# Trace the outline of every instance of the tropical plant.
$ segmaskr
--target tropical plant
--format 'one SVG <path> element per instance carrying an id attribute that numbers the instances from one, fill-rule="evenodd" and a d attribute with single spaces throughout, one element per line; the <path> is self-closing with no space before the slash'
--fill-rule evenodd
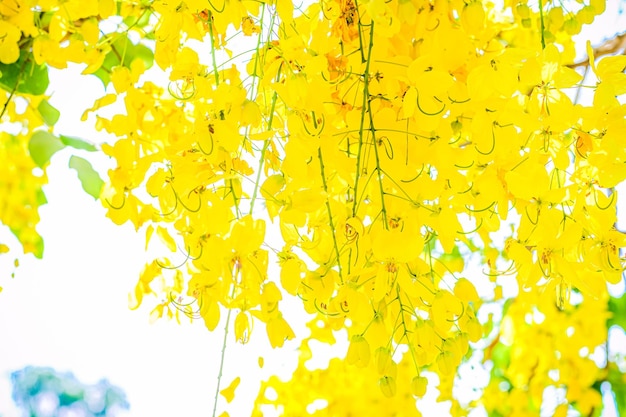
<path id="1" fill-rule="evenodd" d="M 605 0 L 554 1 L 408 0 L 322 0 L 298 4 L 285 0 L 140 0 L 4 0 L 0 9 L 0 85 L 5 89 L 2 121 L 19 125 L 0 139 L 0 218 L 22 242 L 25 251 L 41 255 L 41 240 L 35 229 L 46 165 L 54 152 L 64 146 L 95 150 L 88 142 L 54 132 L 59 112 L 46 101 L 47 68 L 77 63 L 109 87 L 83 117 L 95 113 L 97 128 L 117 138 L 97 148 L 116 161 L 104 185 L 85 159 L 72 159 L 87 192 L 100 198 L 114 224 L 131 223 L 150 240 L 156 234 L 172 253 L 146 264 L 131 297 L 131 309 L 145 302 L 153 304 L 152 318 L 188 316 L 202 319 L 210 332 L 222 324 L 241 344 L 253 337 L 254 322 L 263 325 L 272 348 L 300 339 L 300 364 L 289 383 L 272 377 L 262 385 L 253 413 L 274 404 L 282 415 L 420 415 L 419 399 L 436 385 L 440 401 L 449 401 L 453 416 L 480 409 L 490 415 L 598 415 L 603 405 L 600 386 L 609 381 L 623 413 L 625 358 L 610 350 L 609 327 L 624 327 L 625 299 L 608 291 L 623 282 L 625 235 L 616 228 L 616 188 L 626 177 L 626 119 L 623 35 L 596 49 L 587 43 L 587 58 L 577 61 L 574 36 L 605 11 Z M 468 400 L 457 393 L 464 363 L 483 364 L 491 376 Z M 341 346 L 340 337 L 349 346 L 322 370 L 307 371 L 306 361 L 317 354 L 310 340 Z M 308 320 L 309 335 L 296 335 L 289 322 L 301 316 Z M 286 298 L 301 300 L 305 316 L 285 312 Z M 218 389 L 230 402 L 239 381 Z M 115 103 L 122 109 L 111 116 L 101 112 Z"/>

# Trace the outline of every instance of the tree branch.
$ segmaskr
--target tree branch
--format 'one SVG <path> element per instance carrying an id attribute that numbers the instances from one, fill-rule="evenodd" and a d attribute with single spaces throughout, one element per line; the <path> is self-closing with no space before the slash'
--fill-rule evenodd
<path id="1" fill-rule="evenodd" d="M 597 47 L 593 49 L 594 55 L 596 59 L 602 56 L 609 55 L 614 55 L 619 54 L 626 55 L 626 32 L 615 35 L 614 37 L 607 40 Z M 568 65 L 570 68 L 585 67 L 589 65 L 589 56 L 583 60 L 579 62 Z"/>

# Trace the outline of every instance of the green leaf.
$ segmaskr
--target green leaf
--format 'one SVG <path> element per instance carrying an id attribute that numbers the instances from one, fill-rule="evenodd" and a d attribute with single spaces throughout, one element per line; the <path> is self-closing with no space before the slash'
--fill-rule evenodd
<path id="1" fill-rule="evenodd" d="M 28 147 L 30 155 L 33 160 L 39 167 L 43 167 L 57 151 L 64 148 L 65 144 L 57 137 L 46 131 L 36 131 L 31 136 Z"/>
<path id="2" fill-rule="evenodd" d="M 144 28 L 150 23 L 151 13 L 143 12 L 139 17 L 133 16 L 128 16 L 123 20 L 124 24 L 128 27 L 133 27 Z"/>
<path id="3" fill-rule="evenodd" d="M 32 227 L 20 227 L 18 228 L 10 227 L 11 232 L 18 240 L 21 244 L 23 248 L 25 253 L 30 253 L 34 255 L 37 259 L 42 259 L 44 250 L 44 242 L 42 238 L 39 234 L 35 232 L 35 236 L 32 236 Z"/>
<path id="4" fill-rule="evenodd" d="M 607 328 L 616 325 L 621 326 L 626 331 L 626 293 L 619 298 L 610 297 L 609 302 L 608 308 L 612 315 L 607 322 Z"/>
<path id="5" fill-rule="evenodd" d="M 42 100 L 37 108 L 42 117 L 44 121 L 48 126 L 52 126 L 56 124 L 60 116 L 60 112 L 46 100 Z"/>
<path id="6" fill-rule="evenodd" d="M 85 150 L 91 152 L 97 151 L 97 147 L 93 144 L 83 139 L 64 135 L 59 135 L 60 140 L 64 145 L 72 147 L 78 149 Z"/>
<path id="7" fill-rule="evenodd" d="M 618 415 L 626 416 L 626 377 L 615 364 L 610 362 L 608 380 L 611 384 L 612 389 L 615 397 L 616 406 L 618 410 Z M 619 326 L 624 330 L 626 330 L 626 292 L 620 298 L 612 297 L 609 298 L 608 308 L 612 315 L 607 321 L 607 327 L 609 328 L 615 325 Z"/>
<path id="8" fill-rule="evenodd" d="M 610 363 L 609 367 L 608 380 L 610 382 L 613 393 L 615 398 L 616 406 L 618 410 L 618 415 L 622 416 L 626 416 L 626 377 L 619 369 L 614 363 Z"/>
<path id="9" fill-rule="evenodd" d="M 44 94 L 49 84 L 48 71 L 47 66 L 43 65 L 36 65 L 32 53 L 22 49 L 20 57 L 15 63 L 9 64 L 0 63 L 0 87 L 10 92 L 14 90 L 19 93 L 38 95 Z"/>
<path id="10" fill-rule="evenodd" d="M 120 38 L 111 44 L 111 51 L 108 52 L 101 67 L 93 73 L 96 76 L 102 81 L 105 87 L 110 83 L 110 73 L 115 66 L 122 65 L 128 68 L 135 59 L 142 59 L 147 70 L 153 65 L 154 59 L 154 54 L 150 48 L 142 44 L 134 44 L 125 36 L 120 36 L 120 34 L 114 34 Z"/>
<path id="11" fill-rule="evenodd" d="M 37 259 L 41 259 L 43 258 L 44 248 L 44 242 L 42 238 L 38 236 L 34 244 L 33 250 L 33 254 Z"/>
<path id="12" fill-rule="evenodd" d="M 77 171 L 78 177 L 84 190 L 96 200 L 99 196 L 102 188 L 104 184 L 104 182 L 93 168 L 90 162 L 83 158 L 76 156 L 71 156 L 69 163 L 69 167 Z"/>
<path id="13" fill-rule="evenodd" d="M 494 368 L 498 368 L 502 370 L 506 370 L 510 363 L 510 347 L 498 342 L 494 347 L 491 354 L 491 358 L 494 364 Z"/>
<path id="14" fill-rule="evenodd" d="M 44 193 L 42 189 L 37 189 L 36 192 L 36 202 L 38 206 L 40 206 L 48 203 L 47 198 Z"/>
<path id="15" fill-rule="evenodd" d="M 444 264 L 451 273 L 458 272 L 462 272 L 464 268 L 464 261 L 465 257 L 461 254 L 459 248 L 455 245 L 453 249 L 450 253 L 443 253 L 439 258 L 440 262 Z"/>

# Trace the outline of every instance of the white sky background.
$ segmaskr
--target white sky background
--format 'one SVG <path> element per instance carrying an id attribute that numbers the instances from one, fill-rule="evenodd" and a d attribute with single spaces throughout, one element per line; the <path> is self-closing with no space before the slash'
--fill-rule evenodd
<path id="1" fill-rule="evenodd" d="M 45 240 L 44 260 L 21 256 L 19 269 L 13 268 L 13 254 L 0 255 L 0 285 L 5 289 L 0 295 L 0 417 L 20 416 L 11 399 L 10 373 L 29 365 L 51 367 L 61 372 L 72 371 L 83 383 L 94 383 L 104 377 L 125 391 L 132 408 L 119 416 L 207 416 L 211 413 L 223 334 L 219 330 L 210 334 L 201 321 L 181 325 L 164 320 L 148 325 L 149 308 L 129 311 L 127 294 L 133 289 L 144 263 L 150 259 L 144 252 L 143 230 L 138 235 L 130 225 L 117 226 L 105 217 L 104 207 L 82 191 L 74 171 L 66 166 L 72 152 L 90 159 L 103 174 L 110 163 L 104 158 L 96 159 L 96 155 L 65 150 L 54 156 L 48 169 L 49 184 L 44 189 L 49 202 L 40 209 L 41 221 L 38 230 Z M 230 334 L 222 386 L 226 387 L 235 376 L 242 376 L 242 382 L 236 393 L 234 404 L 226 405 L 221 396 L 217 414 L 226 409 L 232 417 L 249 415 L 258 387 L 258 379 L 281 369 L 286 376 L 295 356 L 296 343 L 287 343 L 282 350 L 269 350 L 264 329 L 257 325 L 252 336 L 252 346 L 235 345 Z M 100 142 L 90 124 L 77 124 L 83 111 L 102 93 L 101 82 L 94 77 L 83 77 L 65 72 L 51 71 L 52 102 L 61 112 L 61 119 L 55 128 L 56 132 Z M 601 22 L 595 23 L 602 31 L 586 31 L 583 39 L 590 38 L 594 46 L 613 34 L 626 30 L 626 20 L 617 13 L 619 0 L 608 0 L 608 10 Z M 0 241 L 10 245 L 14 254 L 18 252 L 17 242 L 3 225 L 0 229 Z M 265 357 L 265 368 L 260 372 L 256 360 L 261 355 Z M 620 230 L 626 230 L 626 215 L 621 215 Z M 620 212 L 626 214 L 626 205 L 621 197 Z M 147 298 L 144 302 L 149 307 L 154 299 Z M 304 334 L 299 328 L 293 328 L 300 337 Z M 15 280 L 9 276 L 15 269 Z"/>
<path id="2" fill-rule="evenodd" d="M 45 240 L 44 260 L 21 256 L 19 268 L 15 269 L 12 264 L 15 255 L 6 254 L 0 258 L 0 285 L 5 289 L 0 295 L 0 417 L 20 416 L 11 399 L 10 373 L 28 365 L 52 367 L 61 372 L 72 371 L 83 383 L 94 383 L 103 377 L 126 391 L 131 407 L 130 411 L 119 415 L 146 416 L 208 416 L 212 408 L 223 335 L 219 329 L 210 334 L 200 319 L 191 325 L 184 315 L 182 326 L 164 319 L 150 326 L 148 322 L 149 312 L 156 299 L 147 296 L 138 312 L 128 310 L 128 293 L 133 289 L 143 265 L 152 258 L 144 252 L 144 229 L 136 233 L 131 225 L 116 226 L 106 217 L 104 207 L 83 191 L 74 171 L 68 168 L 69 155 L 76 153 L 88 158 L 103 174 L 110 163 L 106 157 L 67 148 L 54 155 L 48 169 L 49 184 L 43 188 L 49 202 L 40 209 L 41 220 L 38 230 Z M 271 351 L 263 327 L 258 325 L 254 330 L 251 346 L 236 345 L 230 332 L 222 387 L 226 387 L 235 376 L 243 377 L 236 396 L 244 399 L 226 408 L 232 416 L 249 415 L 261 375 L 268 375 L 271 368 L 281 369 L 286 357 L 295 358 L 295 344 L 286 344 L 286 350 Z M 55 128 L 56 132 L 100 142 L 89 123 L 76 124 L 82 113 L 103 90 L 101 82 L 94 77 L 81 77 L 78 71 L 51 71 L 51 103 L 61 111 L 61 118 Z M 17 243 L 6 227 L 0 226 L 0 240 L 19 250 Z M 260 374 L 257 360 L 261 351 L 265 359 L 264 374 Z M 9 279 L 14 270 L 16 279 Z M 221 400 L 219 411 L 226 403 Z"/>

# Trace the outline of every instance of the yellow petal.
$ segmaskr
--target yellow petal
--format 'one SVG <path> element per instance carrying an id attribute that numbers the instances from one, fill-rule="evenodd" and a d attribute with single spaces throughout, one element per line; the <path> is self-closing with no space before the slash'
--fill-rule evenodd
<path id="1" fill-rule="evenodd" d="M 237 341 L 243 344 L 247 343 L 249 339 L 250 328 L 248 315 L 242 311 L 238 313 L 238 314 L 235 320 L 235 337 Z"/>
<path id="2" fill-rule="evenodd" d="M 477 301 L 479 298 L 478 294 L 474 286 L 470 281 L 465 278 L 460 278 L 456 283 L 454 289 L 454 294 L 460 299 L 465 302 L 473 301 Z"/>
<path id="3" fill-rule="evenodd" d="M 240 382 L 240 377 L 236 377 L 230 384 L 228 387 L 220 391 L 220 393 L 226 400 L 229 404 L 232 401 L 235 395 L 235 391 L 238 386 Z"/>
<path id="4" fill-rule="evenodd" d="M 589 59 L 589 63 L 594 73 L 597 73 L 597 70 L 595 62 L 595 58 L 593 48 L 590 41 L 588 40 L 587 39 L 586 46 L 587 52 Z"/>
<path id="5" fill-rule="evenodd" d="M 175 252 L 177 248 L 176 247 L 176 243 L 165 227 L 159 226 L 158 226 L 156 230 L 157 235 L 170 251 Z"/>
<path id="6" fill-rule="evenodd" d="M 295 296 L 301 281 L 301 264 L 299 260 L 291 258 L 287 260 L 281 265 L 280 280 L 281 284 L 286 291 Z"/>

